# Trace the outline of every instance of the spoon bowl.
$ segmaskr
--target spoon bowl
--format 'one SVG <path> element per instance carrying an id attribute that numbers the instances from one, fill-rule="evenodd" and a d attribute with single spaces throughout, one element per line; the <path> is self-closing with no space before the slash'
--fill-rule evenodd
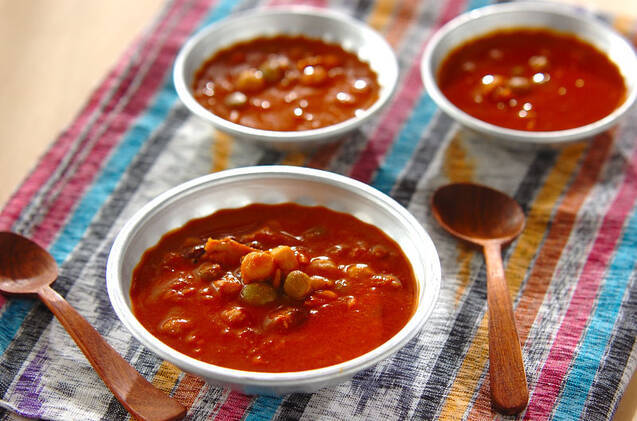
<path id="1" fill-rule="evenodd" d="M 36 294 L 39 289 L 52 283 L 57 277 L 58 273 L 57 264 L 51 255 L 42 248 L 30 240 L 12 233 L 0 232 L 0 239 L 0 259 L 0 291 L 12 294 Z M 26 262 L 18 265 L 13 262 Z"/>
<path id="2" fill-rule="evenodd" d="M 57 279 L 58 271 L 56 262 L 47 251 L 34 242 L 20 235 L 9 232 L 0 232 L 0 292 L 11 294 L 36 294 L 52 312 L 75 341 L 106 385 L 127 410 L 138 420 L 166 421 L 180 419 L 185 416 L 186 410 L 181 404 L 157 389 L 144 378 L 110 346 L 98 332 L 62 297 L 49 286 Z"/>
<path id="3" fill-rule="evenodd" d="M 496 241 L 505 244 L 511 241 L 521 233 L 524 227 L 525 219 L 523 212 L 519 204 L 503 193 L 491 188 L 470 183 L 455 183 L 439 188 L 434 195 L 432 206 L 434 215 L 440 224 L 448 231 L 454 235 L 467 241 L 482 245 L 488 241 Z"/>
<path id="4" fill-rule="evenodd" d="M 505 278 L 501 252 L 501 247 L 512 240 L 522 232 L 525 224 L 525 217 L 519 204 L 505 194 L 485 186 L 469 183 L 458 183 L 441 187 L 432 196 L 432 206 L 433 214 L 442 227 L 453 235 L 482 247 L 484 252 L 487 270 L 487 293 L 489 328 L 489 370 L 492 402 L 499 411 L 506 414 L 515 414 L 523 410 L 528 402 L 528 392 L 519 339 L 515 323 L 510 294 Z"/>

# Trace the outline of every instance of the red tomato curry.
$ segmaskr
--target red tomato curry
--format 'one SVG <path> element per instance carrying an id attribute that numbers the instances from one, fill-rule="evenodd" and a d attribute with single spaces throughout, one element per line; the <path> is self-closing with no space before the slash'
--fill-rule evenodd
<path id="1" fill-rule="evenodd" d="M 163 236 L 157 245 L 146 251 L 133 273 L 130 293 L 134 315 L 154 335 L 172 348 L 202 361 L 229 368 L 265 372 L 284 372 L 305 370 L 328 366 L 352 359 L 377 347 L 395 335 L 408 321 L 415 310 L 418 289 L 410 264 L 398 245 L 380 230 L 349 215 L 320 207 L 307 207 L 289 203 L 277 205 L 254 204 L 243 208 L 218 211 L 211 216 L 190 221 L 186 225 Z"/>
<path id="2" fill-rule="evenodd" d="M 466 43 L 452 51 L 440 66 L 438 73 L 438 83 L 441 90 L 450 101 L 465 112 L 483 121 L 507 128 L 531 131 L 550 131 L 576 128 L 596 121 L 608 115 L 623 102 L 626 92 L 624 81 L 616 65 L 597 49 L 573 36 L 545 30 L 519 29 L 494 32 Z"/>
<path id="3" fill-rule="evenodd" d="M 236 44 L 217 53 L 204 63 L 194 76 L 193 89 L 195 99 L 208 110 L 225 119 L 241 125 L 264 130 L 285 131 L 310 130 L 332 125 L 349 119 L 368 108 L 378 99 L 380 88 L 375 72 L 355 55 L 334 44 L 298 36 L 263 37 Z"/>

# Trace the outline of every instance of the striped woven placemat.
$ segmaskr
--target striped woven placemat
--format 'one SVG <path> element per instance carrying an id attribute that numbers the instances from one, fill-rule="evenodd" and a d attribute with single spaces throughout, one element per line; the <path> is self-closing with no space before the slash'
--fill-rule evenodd
<path id="1" fill-rule="evenodd" d="M 271 6 L 275 1 L 175 0 L 168 3 L 161 14 L 106 77 L 68 129 L 55 141 L 0 214 L 0 229 L 12 230 L 34 238 L 51 252 L 62 268 L 54 286 L 146 378 L 188 406 L 190 419 L 462 419 L 494 418 L 489 397 L 485 272 L 481 253 L 454 240 L 434 224 L 428 205 L 432 190 L 449 181 L 476 181 L 512 194 L 529 216 L 526 230 L 506 251 L 506 273 L 513 296 L 531 397 L 523 419 L 610 419 L 636 365 L 637 296 L 635 264 L 637 245 L 637 147 L 637 110 L 635 106 L 622 124 L 590 141 L 556 149 L 513 151 L 466 133 L 436 107 L 421 85 L 418 60 L 433 31 L 460 12 L 487 4 L 485 0 L 327 2 L 320 0 L 304 2 L 320 7 L 332 7 L 367 22 L 385 36 L 398 54 L 401 69 L 398 90 L 382 114 L 346 139 L 308 154 L 275 152 L 236 142 L 189 114 L 177 98 L 170 75 L 173 60 L 183 41 L 198 28 L 243 9 Z M 276 163 L 320 168 L 352 176 L 394 197 L 422 222 L 437 246 L 443 269 L 443 285 L 438 306 L 420 334 L 393 357 L 357 375 L 350 382 L 311 394 L 295 394 L 283 397 L 251 396 L 211 386 L 157 358 L 131 337 L 112 311 L 105 288 L 104 273 L 110 245 L 125 221 L 147 201 L 172 186 L 205 173 L 240 166 Z M 124 419 L 128 416 L 90 367 L 75 344 L 43 305 L 33 300 L 0 296 L 0 407 L 0 419 L 31 417 L 46 419 Z M 599 15 L 630 39 L 635 40 L 635 22 Z"/>

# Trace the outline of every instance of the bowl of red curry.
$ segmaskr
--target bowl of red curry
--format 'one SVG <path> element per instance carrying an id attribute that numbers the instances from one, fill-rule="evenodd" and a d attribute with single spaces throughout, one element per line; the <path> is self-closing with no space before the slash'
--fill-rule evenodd
<path id="1" fill-rule="evenodd" d="M 237 138 L 283 149 L 303 148 L 338 139 L 372 117 L 389 99 L 395 87 L 398 75 L 397 60 L 389 44 L 375 31 L 360 21 L 336 12 L 304 7 L 294 7 L 244 12 L 203 29 L 187 42 L 179 53 L 175 63 L 173 77 L 178 95 L 188 109 L 220 130 Z"/>
<path id="2" fill-rule="evenodd" d="M 107 264 L 107 289 L 116 314 L 136 339 L 163 359 L 214 384 L 228 386 L 246 393 L 280 394 L 310 391 L 347 381 L 356 373 L 390 356 L 416 336 L 433 309 L 440 289 L 441 273 L 437 250 L 420 223 L 397 202 L 367 185 L 340 175 L 313 169 L 283 166 L 239 168 L 204 176 L 169 190 L 140 209 L 125 225 L 114 242 Z"/>
<path id="3" fill-rule="evenodd" d="M 427 91 L 441 109 L 463 125 L 489 137 L 504 140 L 510 144 L 554 145 L 588 138 L 614 125 L 634 102 L 637 95 L 637 58 L 631 45 L 612 29 L 595 18 L 569 6 L 546 3 L 516 3 L 489 6 L 463 14 L 446 24 L 433 36 L 424 53 L 421 64 L 421 75 Z"/>

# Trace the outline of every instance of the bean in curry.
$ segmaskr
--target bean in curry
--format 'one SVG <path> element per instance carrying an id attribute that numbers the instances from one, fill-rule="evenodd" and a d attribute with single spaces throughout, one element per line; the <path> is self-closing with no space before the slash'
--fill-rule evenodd
<path id="1" fill-rule="evenodd" d="M 194 76 L 193 89 L 195 99 L 204 107 L 218 116 L 235 123 L 262 130 L 286 131 L 311 130 L 339 123 L 355 116 L 371 106 L 379 97 L 380 86 L 375 72 L 354 54 L 337 45 L 301 36 L 278 35 L 274 37 L 262 37 L 236 44 L 218 52 L 204 63 Z"/>
<path id="2" fill-rule="evenodd" d="M 550 131 L 570 129 L 592 123 L 608 115 L 621 104 L 625 97 L 626 91 L 623 78 L 615 64 L 605 55 L 589 44 L 573 36 L 542 29 L 518 28 L 494 32 L 467 42 L 453 50 L 443 61 L 438 71 L 438 84 L 444 95 L 455 105 L 472 116 L 489 123 L 512 129 L 532 131 Z"/>
<path id="3" fill-rule="evenodd" d="M 394 336 L 408 321 L 415 310 L 418 288 L 409 262 L 398 245 L 379 229 L 352 216 L 322 207 L 309 207 L 289 203 L 276 205 L 255 204 L 243 208 L 223 210 L 204 218 L 191 221 L 184 226 L 163 236 L 157 245 L 146 251 L 133 273 L 130 295 L 134 314 L 146 329 L 169 346 L 196 359 L 228 368 L 265 372 L 300 371 L 328 366 L 352 359 L 374 349 Z"/>

